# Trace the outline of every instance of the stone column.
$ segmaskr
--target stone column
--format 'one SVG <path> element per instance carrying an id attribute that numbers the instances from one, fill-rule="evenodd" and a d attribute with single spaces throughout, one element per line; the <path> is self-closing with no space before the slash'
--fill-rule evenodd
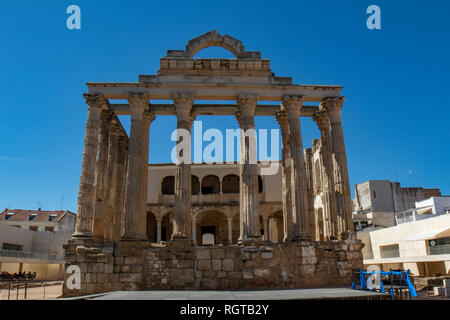
<path id="1" fill-rule="evenodd" d="M 124 232 L 122 236 L 122 240 L 143 240 L 147 237 L 142 232 L 142 227 L 138 225 L 142 221 L 141 214 L 142 186 L 143 167 L 142 162 L 143 151 L 142 148 L 142 136 L 144 112 L 148 107 L 148 99 L 146 95 L 130 94 L 128 98 L 131 114 L 131 124 L 128 167 L 126 187 L 125 215 L 124 222 Z"/>
<path id="2" fill-rule="evenodd" d="M 281 161 L 282 167 L 282 193 L 283 215 L 284 242 L 292 240 L 293 225 L 292 220 L 292 203 L 291 192 L 292 194 L 291 185 L 291 161 L 289 133 L 289 124 L 287 116 L 285 111 L 281 111 L 276 114 L 276 119 L 279 124 L 282 138 L 282 157 Z"/>
<path id="3" fill-rule="evenodd" d="M 148 179 L 148 173 L 149 151 L 149 131 L 151 122 L 155 119 L 154 115 L 150 110 L 145 111 L 143 116 L 142 135 L 141 142 L 142 140 L 142 169 L 143 173 L 142 178 L 142 189 L 140 206 L 140 221 L 139 225 L 141 228 L 140 233 L 146 235 L 147 217 L 147 201 Z"/>
<path id="4" fill-rule="evenodd" d="M 255 110 L 257 106 L 257 100 L 256 96 L 247 95 L 243 96 L 239 96 L 237 100 L 238 112 L 236 116 L 241 130 L 240 135 L 240 140 L 241 144 L 240 151 L 240 214 L 241 224 L 240 237 L 239 242 L 245 244 L 253 244 L 261 242 L 259 214 L 258 183 L 257 165 L 256 138 L 254 120 Z"/>
<path id="5" fill-rule="evenodd" d="M 301 96 L 286 96 L 283 100 L 282 108 L 286 113 L 288 118 L 290 137 L 291 161 L 292 168 L 291 177 L 291 188 L 293 211 L 293 240 L 309 240 L 308 227 L 309 222 L 307 214 L 308 210 L 307 201 L 306 176 L 305 166 L 303 156 L 303 148 L 301 135 L 300 118 L 300 111 L 303 101 Z"/>
<path id="6" fill-rule="evenodd" d="M 177 118 L 177 144 L 179 148 L 177 158 L 175 180 L 175 207 L 173 219 L 173 229 L 172 240 L 190 241 L 191 231 L 191 179 L 191 139 L 190 135 L 192 124 L 194 118 L 191 112 L 194 101 L 193 95 L 186 94 L 173 96 Z M 185 142 L 183 139 L 187 139 Z"/>
<path id="7" fill-rule="evenodd" d="M 227 228 L 228 234 L 228 244 L 232 244 L 232 227 L 233 217 L 227 217 L 227 222 L 228 230 Z"/>
<path id="8" fill-rule="evenodd" d="M 343 238 L 349 237 L 354 238 L 354 227 L 352 217 L 351 197 L 348 174 L 348 170 L 343 131 L 341 119 L 341 111 L 345 97 L 329 97 L 324 100 L 321 105 L 328 113 L 330 119 L 331 127 L 332 151 L 336 161 L 337 167 L 337 175 L 335 183 L 336 185 L 338 209 L 343 223 L 342 229 L 339 236 Z"/>
<path id="9" fill-rule="evenodd" d="M 162 218 L 156 218 L 157 226 L 157 230 L 156 241 L 158 244 L 161 243 L 161 232 L 162 222 Z"/>
<path id="10" fill-rule="evenodd" d="M 100 95 L 86 94 L 84 96 L 88 105 L 88 116 L 86 125 L 85 138 L 83 153 L 82 166 L 79 189 L 77 211 L 77 217 L 75 229 L 73 236 L 75 238 L 92 238 L 94 201 L 95 189 L 94 190 L 96 158 L 100 121 L 100 117 L 101 109 L 107 107 L 108 103 L 107 99 Z"/>
<path id="11" fill-rule="evenodd" d="M 119 150 L 117 158 L 117 167 L 115 195 L 114 208 L 114 232 L 113 241 L 119 241 L 122 233 L 123 227 L 124 210 L 125 190 L 125 185 L 126 165 L 128 142 L 128 137 L 121 135 L 118 142 L 119 146 Z"/>
<path id="12" fill-rule="evenodd" d="M 100 126 L 99 143 L 97 153 L 95 181 L 94 219 L 93 220 L 93 235 L 95 240 L 104 240 L 104 217 L 106 209 L 106 180 L 107 174 L 106 174 L 108 162 L 109 132 L 110 130 L 112 116 L 112 112 L 107 110 L 103 110 L 100 115 Z"/>
<path id="13" fill-rule="evenodd" d="M 105 182 L 106 191 L 105 193 L 106 197 L 104 203 L 103 209 L 104 221 L 104 240 L 112 240 L 114 235 L 114 215 L 115 195 L 116 187 L 117 165 L 117 159 L 119 151 L 119 138 L 120 132 L 118 124 L 111 124 L 110 128 L 108 152 L 108 161 L 106 173 Z"/>
<path id="14" fill-rule="evenodd" d="M 316 217 L 314 211 L 314 201 L 313 178 L 313 167 L 312 169 L 313 162 L 312 158 L 313 158 L 312 148 L 308 148 L 304 150 L 305 166 L 306 170 L 307 186 L 308 210 L 309 230 L 310 236 L 311 234 L 311 239 L 316 239 Z"/>
<path id="15" fill-rule="evenodd" d="M 322 191 L 322 200 L 324 208 L 324 218 L 325 216 L 324 224 L 325 230 L 324 235 L 329 239 L 336 239 L 338 222 L 337 219 L 337 208 L 334 187 L 335 186 L 332 156 L 330 129 L 330 123 L 327 111 L 322 110 L 313 114 L 313 119 L 316 123 L 321 133 L 321 159 L 322 171 L 321 169 L 322 177 L 321 189 Z"/>

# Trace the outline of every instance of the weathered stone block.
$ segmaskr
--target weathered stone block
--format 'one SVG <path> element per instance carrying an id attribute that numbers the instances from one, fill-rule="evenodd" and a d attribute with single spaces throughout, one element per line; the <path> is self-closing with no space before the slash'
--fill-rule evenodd
<path id="1" fill-rule="evenodd" d="M 103 273 L 105 269 L 104 268 L 104 264 L 102 263 L 89 263 L 87 266 L 87 270 L 88 272 L 97 273 Z"/>
<path id="2" fill-rule="evenodd" d="M 273 253 L 271 251 L 265 252 L 267 251 L 261 253 L 261 258 L 264 259 L 271 259 L 273 257 Z"/>
<path id="3" fill-rule="evenodd" d="M 241 272 L 228 272 L 228 278 L 233 279 L 241 279 L 243 276 Z"/>
<path id="4" fill-rule="evenodd" d="M 232 259 L 224 259 L 222 265 L 223 270 L 229 272 L 234 270 L 234 260 Z"/>
<path id="5" fill-rule="evenodd" d="M 270 275 L 270 270 L 266 269 L 255 269 L 254 272 L 255 276 L 260 277 L 269 277 Z"/>
<path id="6" fill-rule="evenodd" d="M 225 249 L 219 248 L 221 249 L 213 249 L 211 250 L 211 254 L 213 259 L 221 259 L 225 258 Z"/>
<path id="7" fill-rule="evenodd" d="M 197 259 L 211 259 L 211 249 L 205 249 L 201 248 L 203 249 L 197 249 L 196 255 Z"/>
<path id="8" fill-rule="evenodd" d="M 200 270 L 210 270 L 211 268 L 211 260 L 198 260 L 198 262 L 197 269 Z"/>
<path id="9" fill-rule="evenodd" d="M 222 260 L 220 259 L 212 259 L 212 270 L 218 271 L 222 270 Z"/>
<path id="10" fill-rule="evenodd" d="M 120 274 L 119 282 L 138 282 L 142 280 L 142 274 L 138 273 L 126 273 L 124 274 Z"/>
<path id="11" fill-rule="evenodd" d="M 170 272 L 170 280 L 176 283 L 193 283 L 195 279 L 194 276 L 194 271 L 191 269 L 171 269 Z"/>
<path id="12" fill-rule="evenodd" d="M 225 278 L 227 275 L 228 274 L 224 271 L 219 271 L 216 273 L 216 277 L 220 279 L 221 278 Z"/>
<path id="13" fill-rule="evenodd" d="M 250 280 L 248 279 L 253 279 L 253 273 L 250 271 L 242 271 L 242 272 L 243 279 Z"/>

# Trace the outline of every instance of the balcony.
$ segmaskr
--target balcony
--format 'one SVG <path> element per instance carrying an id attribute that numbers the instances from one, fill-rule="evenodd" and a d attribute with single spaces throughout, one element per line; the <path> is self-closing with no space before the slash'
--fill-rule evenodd
<path id="1" fill-rule="evenodd" d="M 40 259 L 38 260 L 49 260 L 49 255 L 45 253 L 29 252 L 25 251 L 13 250 L 9 250 L 3 249 L 1 250 L 0 251 L 0 256 L 4 257 L 17 258 Z"/>

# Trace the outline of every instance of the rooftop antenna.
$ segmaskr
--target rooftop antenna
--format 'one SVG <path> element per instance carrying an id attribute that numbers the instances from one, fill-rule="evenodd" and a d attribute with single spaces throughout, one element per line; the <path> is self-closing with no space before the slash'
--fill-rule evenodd
<path id="1" fill-rule="evenodd" d="M 61 210 L 63 210 L 63 206 L 64 198 L 66 194 L 64 192 L 61 197 L 61 202 L 60 206 Z"/>
<path id="2" fill-rule="evenodd" d="M 38 209 L 39 211 L 41 208 L 41 201 L 37 201 Z"/>

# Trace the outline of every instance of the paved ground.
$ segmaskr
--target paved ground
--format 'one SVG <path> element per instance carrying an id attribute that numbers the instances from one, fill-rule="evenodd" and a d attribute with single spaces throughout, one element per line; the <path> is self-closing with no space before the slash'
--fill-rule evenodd
<path id="1" fill-rule="evenodd" d="M 94 300 L 290 300 L 313 299 L 343 299 L 368 297 L 375 298 L 379 298 L 384 294 L 354 290 L 346 288 L 319 288 L 315 289 L 298 289 L 251 291 L 119 291 L 95 296 L 85 297 Z"/>

